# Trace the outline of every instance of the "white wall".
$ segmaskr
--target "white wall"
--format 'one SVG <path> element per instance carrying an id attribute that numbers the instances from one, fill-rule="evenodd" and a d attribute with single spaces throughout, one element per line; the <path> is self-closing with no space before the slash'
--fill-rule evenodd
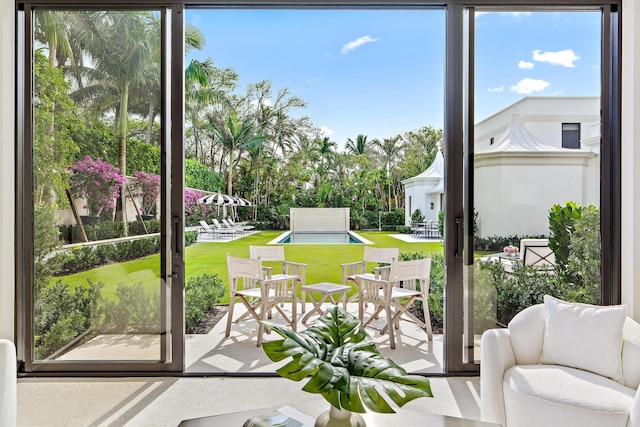
<path id="1" fill-rule="evenodd" d="M 0 100 L 0 198 L 3 207 L 0 211 L 0 270 L 2 274 L 0 281 L 0 338 L 14 339 L 14 283 L 15 279 L 14 268 L 14 208 L 15 204 L 14 167 L 15 156 L 14 151 L 14 67 L 14 37 L 15 4 L 13 0 L 0 0 L 0 91 L 1 95 Z"/>
<path id="2" fill-rule="evenodd" d="M 623 14 L 622 28 L 623 32 L 622 47 L 622 146 L 622 255 L 622 302 L 628 305 L 629 312 L 636 320 L 640 320 L 640 150 L 637 145 L 640 141 L 640 6 L 636 0 L 623 0 L 622 10 Z"/>
<path id="3" fill-rule="evenodd" d="M 290 208 L 290 229 L 295 232 L 337 232 L 348 231 L 350 228 L 350 208 Z"/>

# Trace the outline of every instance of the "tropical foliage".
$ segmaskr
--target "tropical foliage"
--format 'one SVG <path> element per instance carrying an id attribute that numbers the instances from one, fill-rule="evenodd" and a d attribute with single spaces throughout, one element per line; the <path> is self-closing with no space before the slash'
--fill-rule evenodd
<path id="1" fill-rule="evenodd" d="M 395 412 L 389 400 L 400 406 L 419 397 L 432 397 L 429 379 L 421 376 L 411 375 L 391 360 L 382 356 L 371 338 L 364 329 L 357 318 L 338 306 L 332 306 L 307 329 L 298 333 L 284 326 L 265 321 L 265 325 L 285 339 L 263 343 L 263 349 L 271 360 L 277 362 L 291 357 L 291 361 L 276 371 L 279 375 L 297 382 L 310 376 L 303 390 L 312 393 L 319 393 L 336 408 L 362 413 L 368 409 L 375 412 L 390 413 Z"/>

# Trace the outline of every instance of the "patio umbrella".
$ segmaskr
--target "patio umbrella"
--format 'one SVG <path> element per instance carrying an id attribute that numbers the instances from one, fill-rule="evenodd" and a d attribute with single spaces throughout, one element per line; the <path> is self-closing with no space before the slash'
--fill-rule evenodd
<path id="1" fill-rule="evenodd" d="M 237 203 L 235 204 L 238 206 L 253 206 L 252 202 L 251 202 L 248 200 L 238 196 L 235 196 L 234 199 L 235 199 Z"/>
<path id="2" fill-rule="evenodd" d="M 227 216 L 226 215 L 226 206 L 236 206 L 237 202 L 234 197 L 219 192 L 206 196 L 202 197 L 197 200 L 200 204 L 216 205 L 218 216 L 220 213 L 219 207 L 222 206 L 223 208 L 223 217 Z"/>
<path id="3" fill-rule="evenodd" d="M 231 196 L 218 192 L 213 194 L 199 198 L 197 202 L 201 204 L 208 204 L 221 206 L 228 205 L 234 205 L 238 204 L 235 198 Z"/>

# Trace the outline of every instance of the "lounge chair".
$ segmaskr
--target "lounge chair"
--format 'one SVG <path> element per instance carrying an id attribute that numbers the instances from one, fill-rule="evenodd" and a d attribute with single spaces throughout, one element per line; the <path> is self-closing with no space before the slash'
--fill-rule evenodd
<path id="1" fill-rule="evenodd" d="M 222 226 L 226 228 L 236 230 L 242 233 L 244 233 L 245 229 L 241 226 L 233 225 L 228 222 L 229 221 L 223 218 L 221 221 L 222 221 Z"/>
<path id="2" fill-rule="evenodd" d="M 232 233 L 229 232 L 224 230 L 219 230 L 211 227 L 206 221 L 200 219 L 199 223 L 201 227 L 198 231 L 199 231 L 199 235 L 205 234 L 212 237 L 231 236 Z"/>
<path id="3" fill-rule="evenodd" d="M 244 229 L 245 230 L 251 230 L 255 229 L 255 226 L 252 225 L 236 224 L 230 216 L 228 219 L 227 217 L 227 222 L 233 227 L 240 227 Z"/>
<path id="4" fill-rule="evenodd" d="M 231 234 L 237 234 L 242 232 L 240 230 L 227 227 L 220 224 L 218 220 L 214 218 L 213 220 L 212 218 L 212 222 L 216 230 L 226 233 Z"/>

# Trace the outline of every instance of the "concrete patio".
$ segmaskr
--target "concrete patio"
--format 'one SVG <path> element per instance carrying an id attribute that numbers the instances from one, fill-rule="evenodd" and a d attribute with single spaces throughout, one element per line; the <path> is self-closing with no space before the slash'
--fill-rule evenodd
<path id="1" fill-rule="evenodd" d="M 285 362 L 274 363 L 269 360 L 261 348 L 256 346 L 257 334 L 257 324 L 252 318 L 248 318 L 239 323 L 233 323 L 230 335 L 227 339 L 224 335 L 227 319 L 226 314 L 207 335 L 186 335 L 186 373 L 231 373 L 254 374 L 272 373 Z M 426 332 L 413 323 L 402 321 L 400 333 L 396 334 L 397 346 L 394 350 L 390 349 L 388 335 L 382 335 L 376 330 L 367 328 L 368 332 L 374 340 L 383 356 L 390 358 L 406 370 L 413 373 L 428 373 L 435 374 L 443 372 L 443 335 L 434 334 L 432 343 L 428 341 Z M 236 304 L 233 318 L 238 318 L 245 310 L 243 304 Z M 357 315 L 358 305 L 353 303 L 346 308 L 350 313 Z M 279 339 L 277 334 L 272 333 L 265 335 L 264 341 Z M 375 327 L 379 327 L 384 324 L 384 318 L 373 322 Z M 285 313 L 290 314 L 291 305 L 284 306 Z M 273 321 L 278 323 L 282 320 L 278 315 L 274 315 Z M 298 321 L 298 331 L 304 330 L 305 326 Z M 298 305 L 298 320 L 302 318 Z M 372 307 L 368 306 L 367 312 L 372 313 Z M 307 310 L 311 309 L 311 304 L 307 303 Z"/>

